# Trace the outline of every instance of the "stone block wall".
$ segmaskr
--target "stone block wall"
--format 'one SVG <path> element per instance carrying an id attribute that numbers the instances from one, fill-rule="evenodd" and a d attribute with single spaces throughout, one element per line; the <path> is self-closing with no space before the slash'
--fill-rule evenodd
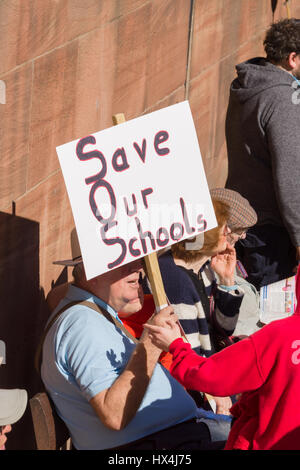
<path id="1" fill-rule="evenodd" d="M 48 314 L 45 308 L 45 297 L 54 283 L 70 278 L 70 273 L 52 264 L 53 260 L 70 257 L 69 235 L 73 219 L 55 148 L 59 145 L 111 126 L 113 114 L 123 112 L 127 120 L 189 98 L 201 150 L 210 187 L 224 185 L 227 169 L 224 123 L 230 82 L 235 76 L 235 64 L 251 57 L 263 54 L 262 41 L 265 31 L 273 19 L 270 0 L 1 0 L 0 5 L 0 82 L 7 92 L 0 97 L 0 142 L 1 148 L 0 171 L 0 272 L 1 284 L 0 339 L 5 341 L 7 348 L 6 364 L 0 367 L 0 387 L 26 387 L 31 397 L 41 386 L 32 366 L 33 352 Z M 9 441 L 11 448 L 35 448 L 28 410 L 26 418 L 16 425 Z M 298 0 L 289 0 L 291 15 L 300 18 L 300 6 Z M 287 7 L 279 0 L 274 20 L 287 16 Z"/>

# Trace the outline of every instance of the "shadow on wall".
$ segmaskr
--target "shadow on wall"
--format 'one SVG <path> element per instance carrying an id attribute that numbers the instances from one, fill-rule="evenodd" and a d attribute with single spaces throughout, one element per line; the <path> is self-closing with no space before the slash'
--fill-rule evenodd
<path id="1" fill-rule="evenodd" d="M 59 276 L 56 281 L 52 280 L 51 285 L 51 289 L 52 289 L 68 282 L 68 271 L 66 265 L 62 270 Z"/>
<path id="2" fill-rule="evenodd" d="M 44 291 L 39 287 L 39 223 L 10 214 L 0 212 L 0 338 L 5 344 L 6 351 L 5 363 L 0 368 L 0 388 L 23 388 L 27 390 L 29 398 L 42 389 L 42 384 L 38 374 L 34 368 L 34 357 L 40 336 L 49 315 L 45 301 Z M 7 449 L 11 450 L 36 449 L 35 440 L 29 404 L 28 405 L 25 414 L 19 422 L 13 425 L 12 431 L 8 436 Z"/>

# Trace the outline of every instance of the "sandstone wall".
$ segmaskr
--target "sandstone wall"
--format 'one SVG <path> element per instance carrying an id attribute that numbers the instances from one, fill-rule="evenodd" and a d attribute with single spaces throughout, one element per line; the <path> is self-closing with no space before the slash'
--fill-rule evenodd
<path id="1" fill-rule="evenodd" d="M 38 378 L 32 368 L 32 359 L 37 340 L 47 316 L 44 306 L 44 299 L 53 284 L 68 278 L 71 274 L 52 264 L 52 260 L 70 257 L 69 233 L 73 220 L 67 195 L 55 150 L 56 146 L 111 126 L 113 114 L 123 112 L 129 119 L 186 99 L 190 101 L 208 180 L 210 186 L 224 185 L 227 168 L 224 127 L 229 85 L 235 74 L 234 65 L 250 57 L 263 54 L 262 41 L 265 30 L 272 21 L 271 0 L 0 0 L 0 81 L 6 88 L 5 105 L 2 91 L 0 138 L 1 149 L 0 172 L 0 265 L 1 287 L 0 339 L 5 341 L 7 348 L 6 364 L 0 368 L 0 387 L 24 386 L 33 394 L 40 386 Z M 14 448 L 34 448 L 29 412 L 12 434 L 10 446 Z M 279 0 L 274 18 L 287 17 L 287 10 L 283 2 Z M 300 2 L 290 0 L 291 15 L 300 17 Z"/>

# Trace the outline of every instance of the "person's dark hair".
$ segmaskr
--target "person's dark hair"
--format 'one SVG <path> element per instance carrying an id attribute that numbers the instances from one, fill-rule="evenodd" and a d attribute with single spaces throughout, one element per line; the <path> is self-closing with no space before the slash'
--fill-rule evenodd
<path id="1" fill-rule="evenodd" d="M 267 56 L 267 60 L 271 61 L 275 63 L 280 63 L 288 57 L 291 52 L 295 52 L 300 55 L 300 20 L 293 18 L 289 19 L 284 19 L 272 24 L 267 31 L 264 42 L 264 48 Z"/>

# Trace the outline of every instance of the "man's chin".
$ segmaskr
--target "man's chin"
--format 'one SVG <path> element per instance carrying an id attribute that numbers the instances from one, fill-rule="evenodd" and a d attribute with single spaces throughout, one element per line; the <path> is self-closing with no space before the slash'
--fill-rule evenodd
<path id="1" fill-rule="evenodd" d="M 125 316 L 136 313 L 142 309 L 142 304 L 139 299 L 130 303 L 127 303 L 125 307 L 123 308 L 121 312 L 119 312 L 120 317 L 122 317 L 122 314 L 127 315 Z"/>

